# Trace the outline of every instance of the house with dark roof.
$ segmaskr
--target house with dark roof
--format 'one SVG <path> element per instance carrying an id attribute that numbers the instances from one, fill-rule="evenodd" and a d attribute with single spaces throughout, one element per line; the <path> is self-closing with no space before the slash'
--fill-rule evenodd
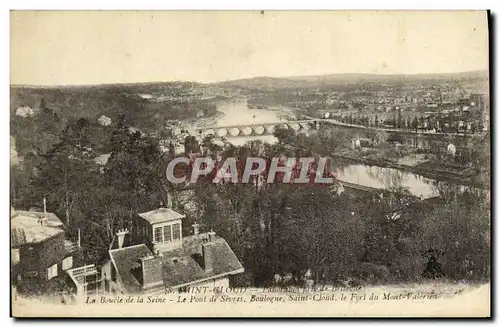
<path id="1" fill-rule="evenodd" d="M 182 225 L 183 215 L 169 208 L 160 208 L 152 211 L 137 214 L 131 232 L 127 229 L 118 231 L 108 253 L 108 257 L 101 266 L 101 279 L 107 281 L 106 287 L 111 293 L 126 294 L 162 294 L 168 289 L 180 291 L 185 288 L 197 286 L 220 287 L 230 287 L 231 277 L 243 273 L 244 269 L 242 265 L 227 242 L 221 237 L 217 236 L 215 232 L 199 233 L 199 225 L 193 224 L 193 235 L 182 235 Z"/>
<path id="2" fill-rule="evenodd" d="M 78 255 L 79 246 L 66 238 L 63 223 L 55 214 L 47 212 L 25 211 L 11 209 L 10 233 L 11 235 L 11 271 L 13 284 L 23 289 L 37 291 L 36 289 L 57 277 L 64 277 L 67 270 L 73 267 L 74 261 L 74 257 Z"/>

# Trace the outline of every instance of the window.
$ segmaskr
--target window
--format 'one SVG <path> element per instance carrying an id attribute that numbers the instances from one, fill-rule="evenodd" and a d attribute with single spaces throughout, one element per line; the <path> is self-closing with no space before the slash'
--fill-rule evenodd
<path id="1" fill-rule="evenodd" d="M 57 264 L 54 264 L 54 265 L 48 268 L 47 271 L 48 278 L 49 280 L 53 278 L 53 277 L 57 277 Z"/>
<path id="2" fill-rule="evenodd" d="M 180 238 L 180 224 L 173 224 L 172 227 L 172 232 L 173 240 L 179 240 Z"/>
<path id="3" fill-rule="evenodd" d="M 62 263 L 62 269 L 65 270 L 72 268 L 73 264 L 73 259 L 70 255 L 70 257 L 65 258 Z"/>
<path id="4" fill-rule="evenodd" d="M 158 243 L 162 243 L 162 228 L 160 227 L 156 227 L 158 228 L 154 228 L 154 241 Z"/>
<path id="5" fill-rule="evenodd" d="M 15 265 L 19 263 L 20 261 L 20 254 L 19 249 L 12 249 L 11 252 L 11 256 L 12 264 Z"/>
<path id="6" fill-rule="evenodd" d="M 170 242 L 172 239 L 171 235 L 172 237 L 171 226 L 170 225 L 164 226 L 163 230 L 164 234 L 164 242 Z"/>

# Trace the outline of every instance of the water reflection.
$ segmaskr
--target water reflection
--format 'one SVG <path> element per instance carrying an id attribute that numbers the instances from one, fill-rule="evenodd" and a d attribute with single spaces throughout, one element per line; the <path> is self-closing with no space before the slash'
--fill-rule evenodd
<path id="1" fill-rule="evenodd" d="M 394 168 L 389 168 L 374 166 L 369 166 L 358 164 L 356 165 L 351 165 L 336 168 L 338 179 L 348 182 L 364 186 L 382 189 L 397 188 L 406 188 L 412 194 L 418 197 L 422 197 L 425 199 L 437 196 L 442 196 L 446 198 L 452 195 L 462 194 L 468 192 L 479 196 L 488 197 L 488 191 L 473 187 L 441 181 L 437 181 L 433 179 L 427 178 L 421 175 L 399 170 Z"/>
<path id="2" fill-rule="evenodd" d="M 434 185 L 434 180 L 423 177 L 423 176 L 403 171 L 397 169 L 373 166 L 360 165 L 351 165 L 337 169 L 337 175 L 340 180 L 364 186 L 382 189 L 397 188 L 402 187 L 408 189 L 410 193 L 416 196 L 426 198 L 434 197 L 439 195 L 439 192 Z"/>

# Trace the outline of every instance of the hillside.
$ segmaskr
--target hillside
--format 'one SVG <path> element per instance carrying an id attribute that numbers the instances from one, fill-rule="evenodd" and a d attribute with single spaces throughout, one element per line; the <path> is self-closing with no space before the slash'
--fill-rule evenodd
<path id="1" fill-rule="evenodd" d="M 304 86 L 305 80 L 299 79 L 290 78 L 270 77 L 263 76 L 261 77 L 257 77 L 242 79 L 226 81 L 217 83 L 216 84 L 222 87 L 253 88 L 266 89 L 287 88 L 300 87 Z"/>
<path id="2" fill-rule="evenodd" d="M 248 88 L 258 88 L 262 89 L 277 88 L 312 87 L 322 85 L 334 85 L 351 84 L 367 82 L 389 83 L 417 83 L 433 81 L 488 81 L 488 71 L 474 71 L 472 72 L 466 72 L 442 74 L 421 74 L 413 75 L 391 74 L 338 74 L 316 75 L 281 77 L 257 77 L 227 81 L 218 83 L 221 86 L 226 86 Z"/>

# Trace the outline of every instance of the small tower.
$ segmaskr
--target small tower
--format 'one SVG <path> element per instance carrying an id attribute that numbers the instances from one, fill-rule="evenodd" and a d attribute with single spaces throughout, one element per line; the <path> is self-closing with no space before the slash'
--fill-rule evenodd
<path id="1" fill-rule="evenodd" d="M 142 219 L 138 220 L 139 228 L 144 230 L 149 243 L 153 244 L 155 253 L 158 250 L 162 252 L 182 247 L 182 220 L 186 216 L 168 208 L 160 207 L 158 209 L 143 213 L 139 213 L 138 216 Z"/>

